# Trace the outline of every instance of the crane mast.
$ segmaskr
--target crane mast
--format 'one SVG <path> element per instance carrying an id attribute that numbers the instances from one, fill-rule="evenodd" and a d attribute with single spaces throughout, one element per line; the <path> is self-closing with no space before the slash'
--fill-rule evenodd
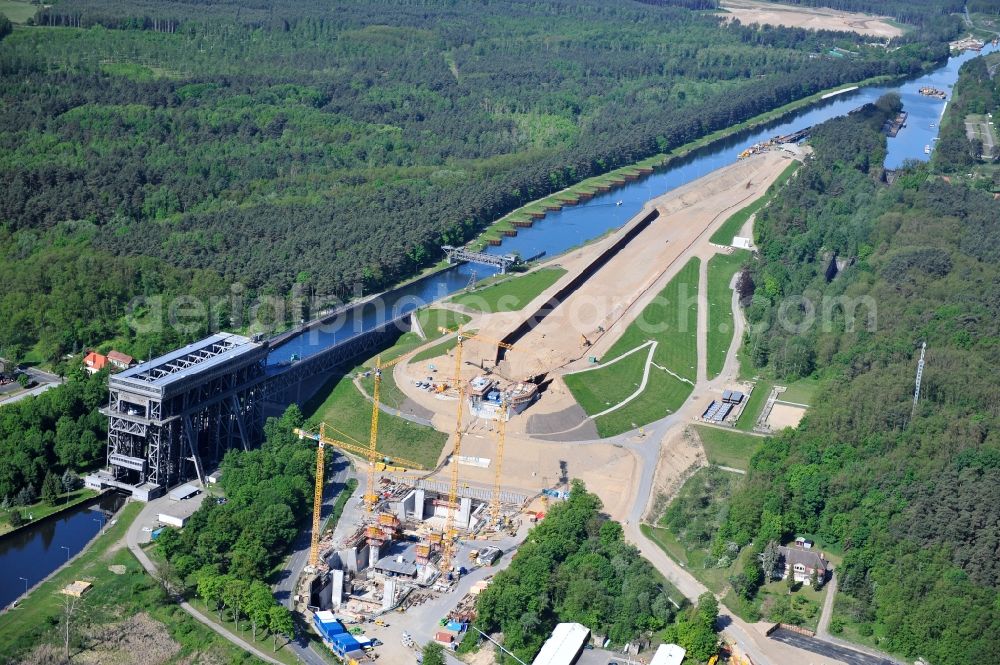
<path id="1" fill-rule="evenodd" d="M 309 565 L 315 569 L 319 564 L 319 546 L 321 522 L 321 512 L 323 500 L 324 475 L 325 467 L 325 445 L 322 435 L 318 441 L 316 457 L 316 463 L 314 497 Z"/>
<path id="2" fill-rule="evenodd" d="M 501 488 L 502 468 L 505 440 L 505 431 L 508 408 L 508 397 L 505 392 L 501 397 L 500 408 L 498 412 L 497 437 L 497 445 L 495 473 L 493 489 L 489 510 L 491 522 L 498 529 L 500 524 Z"/>
<path id="3" fill-rule="evenodd" d="M 371 513 L 377 501 L 377 497 L 375 493 L 375 470 L 373 461 L 376 454 L 380 406 L 379 404 L 382 367 L 381 362 L 381 356 L 377 356 L 375 361 L 373 395 L 373 405 L 370 429 L 369 448 L 369 464 L 364 501 L 367 513 Z"/>
<path id="4" fill-rule="evenodd" d="M 458 394 L 458 404 L 455 431 L 455 441 L 450 468 L 450 476 L 448 500 L 448 510 L 443 538 L 441 570 L 447 572 L 451 570 L 457 535 L 455 524 L 456 513 L 458 509 L 458 458 L 460 454 L 463 434 L 462 423 L 465 398 L 465 385 L 461 375 L 461 371 L 464 342 L 473 339 L 477 339 L 494 343 L 503 348 L 512 350 L 513 346 L 504 342 L 479 336 L 475 334 L 466 336 L 460 329 L 456 331 L 441 327 L 440 331 L 447 334 L 457 332 L 455 355 L 455 369 L 454 380 Z M 499 494 L 500 464 L 498 460 L 493 500 L 491 504 L 491 511 L 497 519 L 499 515 Z M 502 434 L 498 454 L 502 459 Z M 506 412 L 506 402 L 501 405 L 502 410 Z M 505 422 L 499 426 L 504 427 Z"/>
<path id="5" fill-rule="evenodd" d="M 301 439 L 307 439 L 317 442 L 316 483 L 315 481 L 311 543 L 309 562 L 315 568 L 319 563 L 319 547 L 325 464 L 325 447 L 329 446 L 364 457 L 368 462 L 370 473 L 374 476 L 376 462 L 379 455 L 369 446 L 356 445 L 330 438 L 326 436 L 326 424 L 321 422 L 319 434 L 298 427 L 293 431 Z M 394 457 L 391 461 L 412 469 L 424 469 L 423 465 L 406 459 Z"/>
<path id="6" fill-rule="evenodd" d="M 460 331 L 457 336 L 457 341 L 455 353 L 455 380 L 458 391 L 458 401 L 455 431 L 455 441 L 451 463 L 448 502 L 448 509 L 442 545 L 441 570 L 448 573 L 452 568 L 457 533 L 455 529 L 455 521 L 457 506 L 458 478 L 458 459 L 461 450 L 462 434 L 462 421 L 464 405 L 464 383 L 461 378 L 461 364 L 464 338 Z"/>

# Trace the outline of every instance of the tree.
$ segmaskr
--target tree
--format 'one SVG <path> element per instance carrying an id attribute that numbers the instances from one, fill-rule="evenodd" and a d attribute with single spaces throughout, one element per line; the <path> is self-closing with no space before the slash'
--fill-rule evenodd
<path id="1" fill-rule="evenodd" d="M 29 484 L 25 486 L 19 491 L 15 497 L 15 505 L 24 506 L 28 506 L 34 504 L 38 498 L 33 486 Z"/>
<path id="2" fill-rule="evenodd" d="M 761 565 L 766 582 L 781 578 L 778 569 L 779 556 L 778 543 L 774 540 L 770 540 L 765 547 L 763 552 L 760 556 L 761 560 Z"/>
<path id="3" fill-rule="evenodd" d="M 262 581 L 254 580 L 250 586 L 246 606 L 246 613 L 251 623 L 253 638 L 256 642 L 258 628 L 262 628 L 268 625 L 271 607 L 275 605 L 275 600 L 269 588 Z"/>
<path id="4" fill-rule="evenodd" d="M 22 373 L 18 375 L 17 380 L 21 388 L 27 388 L 30 382 L 30 379 L 27 374 Z"/>
<path id="5" fill-rule="evenodd" d="M 225 575 L 224 580 L 222 595 L 223 602 L 230 611 L 238 633 L 239 625 L 241 616 L 244 611 L 249 592 L 250 584 L 244 579 L 231 575 Z"/>
<path id="6" fill-rule="evenodd" d="M 58 477 L 50 471 L 47 472 L 42 485 L 42 498 L 48 505 L 55 505 L 59 500 L 61 492 L 62 484 Z"/>
<path id="7" fill-rule="evenodd" d="M 11 527 L 13 528 L 17 528 L 23 525 L 25 522 L 23 515 L 19 509 L 15 508 L 9 513 L 8 519 Z"/>
<path id="8" fill-rule="evenodd" d="M 197 583 L 197 593 L 201 597 L 208 603 L 214 603 L 221 622 L 222 616 L 224 581 L 222 577 L 218 575 L 217 571 L 208 570 L 204 570 L 199 573 Z"/>
<path id="9" fill-rule="evenodd" d="M 718 640 L 715 627 L 718 615 L 718 604 L 714 597 L 711 593 L 707 592 L 700 596 L 696 607 L 689 610 L 686 616 L 673 625 L 668 627 L 665 634 L 666 638 L 676 642 L 686 649 L 690 658 L 701 662 L 706 661 L 718 652 Z"/>
<path id="10" fill-rule="evenodd" d="M 63 608 L 64 610 L 62 619 L 63 625 L 64 651 L 64 656 L 65 662 L 70 662 L 70 649 L 71 627 L 73 618 L 77 611 L 78 603 L 81 599 L 67 594 L 63 598 Z"/>
<path id="11" fill-rule="evenodd" d="M 439 643 L 433 641 L 428 643 L 424 646 L 422 651 L 423 665 L 445 665 L 444 650 L 443 646 Z"/>
<path id="12" fill-rule="evenodd" d="M 811 585 L 814 590 L 819 590 L 821 587 L 821 582 L 817 570 L 814 569 L 810 577 L 810 581 Z"/>
<path id="13" fill-rule="evenodd" d="M 66 494 L 75 490 L 80 486 L 80 478 L 75 472 L 68 468 L 64 472 L 61 479 L 63 490 Z"/>
<path id="14" fill-rule="evenodd" d="M 273 651 L 277 652 L 277 640 L 279 635 L 284 636 L 290 641 L 294 634 L 294 622 L 291 612 L 286 608 L 279 604 L 273 604 L 269 610 L 268 621 L 268 628 L 271 632 L 273 637 Z"/>

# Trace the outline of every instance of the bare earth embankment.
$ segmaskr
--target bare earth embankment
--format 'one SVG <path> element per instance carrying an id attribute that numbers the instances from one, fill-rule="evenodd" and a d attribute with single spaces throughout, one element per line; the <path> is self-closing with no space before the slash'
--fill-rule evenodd
<path id="1" fill-rule="evenodd" d="M 744 24 L 764 24 L 818 30 L 848 31 L 880 38 L 898 37 L 903 34 L 903 30 L 891 24 L 887 18 L 857 13 L 846 12 L 825 8 L 799 7 L 752 0 L 724 0 L 721 4 L 726 11 L 725 17 L 738 20 Z"/>

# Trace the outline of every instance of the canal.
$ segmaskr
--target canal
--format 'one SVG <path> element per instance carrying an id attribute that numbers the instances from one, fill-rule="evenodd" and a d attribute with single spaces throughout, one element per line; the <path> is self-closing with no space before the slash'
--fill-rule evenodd
<path id="1" fill-rule="evenodd" d="M 124 503 L 124 496 L 117 494 L 104 494 L 95 501 L 84 502 L 48 519 L 0 538 L 0 608 L 7 606 L 25 592 L 25 583 L 30 588 L 65 563 L 72 556 L 76 555 L 110 521 L 111 517 Z"/>
<path id="2" fill-rule="evenodd" d="M 926 160 L 925 146 L 933 146 L 947 101 L 919 95 L 918 88 L 930 85 L 950 93 L 963 63 L 980 54 L 967 52 L 952 57 L 940 67 L 922 76 L 891 85 L 865 87 L 824 100 L 764 126 L 740 132 L 693 152 L 665 168 L 580 204 L 549 213 L 531 227 L 518 229 L 518 234 L 487 250 L 495 254 L 518 253 L 526 258 L 540 254 L 555 256 L 588 242 L 622 225 L 638 213 L 647 201 L 735 162 L 741 149 L 778 135 L 785 135 L 847 113 L 890 92 L 898 93 L 909 116 L 907 124 L 895 138 L 888 139 L 887 168 L 898 168 L 907 160 Z M 272 350 L 267 361 L 271 365 L 287 363 L 294 357 L 304 358 L 375 327 L 387 320 L 466 288 L 471 282 L 495 274 L 495 269 L 481 265 L 463 264 L 393 291 L 391 297 L 378 299 L 361 309 L 281 343 Z M 982 54 L 995 51 L 996 47 L 987 45 Z"/>

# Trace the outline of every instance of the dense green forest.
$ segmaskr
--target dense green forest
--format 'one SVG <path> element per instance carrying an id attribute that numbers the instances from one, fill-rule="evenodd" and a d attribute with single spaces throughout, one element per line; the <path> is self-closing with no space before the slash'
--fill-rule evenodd
<path id="1" fill-rule="evenodd" d="M 68 377 L 65 384 L 0 408 L 0 500 L 6 499 L 15 505 L 31 503 L 41 495 L 43 481 L 47 472 L 62 474 L 66 469 L 83 470 L 92 468 L 104 458 L 106 439 L 106 419 L 96 410 L 107 399 L 106 372 L 91 376 L 79 368 Z"/>
<path id="2" fill-rule="evenodd" d="M 588 492 L 581 482 L 574 480 L 568 501 L 554 505 L 543 520 L 532 530 L 509 567 L 498 574 L 477 600 L 477 626 L 485 632 L 502 632 L 504 646 L 522 659 L 531 660 L 558 622 L 579 622 L 590 628 L 595 635 L 621 645 L 640 635 L 661 631 L 674 621 L 674 608 L 658 575 L 649 562 L 641 558 L 637 549 L 623 540 L 621 525 L 600 515 L 600 498 Z M 684 645 L 699 648 L 715 645 L 714 618 L 707 625 L 683 614 L 680 629 L 670 633 Z"/>
<path id="3" fill-rule="evenodd" d="M 441 243 L 460 243 L 496 217 L 525 202 L 583 178 L 677 146 L 819 90 L 876 75 L 910 74 L 946 56 L 946 47 L 924 31 L 893 51 L 866 46 L 861 36 L 761 26 L 721 25 L 720 18 L 670 3 L 521 1 L 468 3 L 353 0 L 292 2 L 63 0 L 41 10 L 33 27 L 19 28 L 0 42 L 0 104 L 4 110 L 0 154 L 0 276 L 0 345 L 9 356 L 34 350 L 40 360 L 108 340 L 139 358 L 201 333 L 208 322 L 183 332 L 134 332 L 122 319 L 135 296 L 226 295 L 231 282 L 244 283 L 248 300 L 261 293 L 286 294 L 295 283 L 324 296 L 344 297 L 390 284 L 435 260 Z M 847 46 L 858 55 L 840 59 L 820 55 L 833 45 Z M 212 318 L 225 324 L 231 313 L 224 305 Z"/>
<path id="4" fill-rule="evenodd" d="M 167 530 L 158 541 L 162 551 L 174 568 L 180 583 L 191 586 L 208 576 L 231 574 L 243 580 L 262 580 L 283 556 L 296 533 L 297 516 L 309 514 L 315 469 L 315 447 L 302 444 L 292 430 L 302 425 L 303 417 L 294 404 L 279 418 L 269 418 L 265 426 L 266 441 L 261 448 L 249 451 L 233 450 L 227 453 L 221 466 L 221 484 L 228 502 L 221 504 L 207 500 L 191 517 L 184 530 Z"/>
<path id="5" fill-rule="evenodd" d="M 798 376 L 816 370 L 826 377 L 824 388 L 800 427 L 765 441 L 733 499 L 715 545 L 755 545 L 809 533 L 845 555 L 836 575 L 857 634 L 873 636 L 884 649 L 946 665 L 1000 660 L 1000 569 L 998 563 L 1000 508 L 1000 413 L 995 369 L 1000 363 L 1000 227 L 996 226 L 1000 205 L 988 194 L 930 176 L 926 165 L 912 165 L 890 188 L 881 183 L 881 159 L 886 141 L 877 129 L 899 102 L 890 97 L 849 117 L 828 122 L 811 136 L 815 155 L 758 219 L 760 258 L 752 273 L 756 287 L 749 313 L 754 325 L 777 321 L 782 303 L 792 302 L 791 322 L 802 322 L 810 306 L 794 297 L 804 295 L 821 310 L 823 302 L 836 302 L 833 315 L 793 332 L 773 324 L 766 341 L 752 334 L 748 340 L 755 362 L 780 376 Z M 911 414 L 917 359 L 921 343 L 928 343 L 920 404 Z M 849 266 L 836 276 L 826 269 L 832 251 L 849 260 Z M 847 314 L 860 302 L 852 329 Z"/>

